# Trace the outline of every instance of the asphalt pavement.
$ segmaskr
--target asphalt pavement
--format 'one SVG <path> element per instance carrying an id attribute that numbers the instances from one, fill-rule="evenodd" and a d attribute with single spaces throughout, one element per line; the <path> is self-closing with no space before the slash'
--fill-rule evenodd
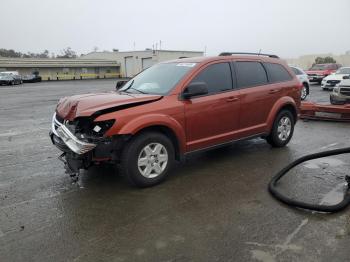
<path id="1" fill-rule="evenodd" d="M 51 143 L 48 134 L 55 106 L 60 97 L 76 94 L 114 90 L 115 80 L 88 80 L 80 81 L 45 82 L 11 87 L 0 87 L 0 262 L 29 261 L 214 261 L 349 261 L 350 227 L 350 208 L 338 214 L 319 214 L 290 208 L 274 200 L 267 191 L 267 183 L 277 171 L 294 159 L 305 154 L 339 147 L 350 146 L 349 124 L 315 121 L 299 121 L 296 126 L 294 136 L 287 148 L 273 149 L 262 139 L 238 142 L 231 146 L 193 155 L 184 163 L 178 164 L 166 182 L 153 188 L 139 189 L 129 187 L 119 175 L 113 166 L 98 166 L 82 173 L 80 181 L 76 184 L 64 172 L 63 165 L 57 158 L 60 153 Z M 309 162 L 293 171 L 280 182 L 280 189 L 297 198 L 315 203 L 333 203 L 341 199 L 344 188 L 344 176 L 349 173 L 349 154 Z M 313 84 L 309 100 L 327 102 L 328 92 Z"/>

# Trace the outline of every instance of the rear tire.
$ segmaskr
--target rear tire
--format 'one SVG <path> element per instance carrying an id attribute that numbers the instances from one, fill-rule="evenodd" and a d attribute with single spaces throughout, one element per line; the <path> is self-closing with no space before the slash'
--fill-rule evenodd
<path id="1" fill-rule="evenodd" d="M 272 129 L 270 134 L 266 139 L 269 144 L 274 147 L 283 147 L 287 145 L 291 139 L 293 135 L 294 131 L 294 125 L 295 123 L 293 115 L 289 110 L 283 110 L 281 111 L 280 111 L 275 119 Z"/>
<path id="2" fill-rule="evenodd" d="M 307 84 L 305 83 L 303 83 L 303 87 L 301 93 L 301 100 L 305 100 L 307 97 L 309 93 L 309 88 Z"/>
<path id="3" fill-rule="evenodd" d="M 153 186 L 163 181 L 167 176 L 175 161 L 175 156 L 174 147 L 170 139 L 166 136 L 157 132 L 145 132 L 136 136 L 125 145 L 121 157 L 121 162 L 119 170 L 120 172 L 126 179 L 130 185 L 140 187 L 148 187 Z"/>

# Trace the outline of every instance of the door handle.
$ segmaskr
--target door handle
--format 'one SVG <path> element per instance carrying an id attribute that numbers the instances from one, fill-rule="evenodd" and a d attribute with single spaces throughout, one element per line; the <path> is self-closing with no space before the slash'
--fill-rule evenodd
<path id="1" fill-rule="evenodd" d="M 230 97 L 225 100 L 228 102 L 234 102 L 239 100 L 239 98 L 237 97 Z"/>
<path id="2" fill-rule="evenodd" d="M 271 89 L 270 91 L 269 89 L 269 94 L 274 94 L 280 91 L 279 89 Z"/>

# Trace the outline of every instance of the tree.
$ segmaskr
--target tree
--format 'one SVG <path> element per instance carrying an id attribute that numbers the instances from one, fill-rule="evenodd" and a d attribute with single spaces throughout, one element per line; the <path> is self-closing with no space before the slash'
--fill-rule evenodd
<path id="1" fill-rule="evenodd" d="M 319 64 L 332 63 L 336 63 L 336 60 L 332 57 L 328 56 L 326 57 L 317 57 L 315 60 L 315 64 Z"/>
<path id="2" fill-rule="evenodd" d="M 57 58 L 76 58 L 77 56 L 75 51 L 74 51 L 69 47 L 66 48 L 61 51 L 61 54 L 63 55 L 57 55 Z"/>
<path id="3" fill-rule="evenodd" d="M 0 49 L 0 56 L 3 57 L 18 58 L 22 56 L 22 53 L 14 51 L 13 49 Z"/>
<path id="4" fill-rule="evenodd" d="M 38 54 L 38 57 L 41 58 L 49 58 L 49 51 L 48 50 L 44 50 L 42 53 Z"/>

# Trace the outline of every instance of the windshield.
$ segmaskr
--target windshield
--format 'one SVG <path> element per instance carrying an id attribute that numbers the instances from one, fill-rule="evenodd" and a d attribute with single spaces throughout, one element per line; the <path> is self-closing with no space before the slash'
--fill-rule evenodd
<path id="1" fill-rule="evenodd" d="M 329 68 L 329 65 L 321 64 L 317 64 L 319 65 L 315 65 L 310 68 L 310 70 L 325 70 Z"/>
<path id="2" fill-rule="evenodd" d="M 197 63 L 165 63 L 163 64 L 158 64 L 151 67 L 140 73 L 128 82 L 124 87 L 119 90 L 123 92 L 138 93 L 155 94 L 164 95 L 168 93 Z"/>
<path id="3" fill-rule="evenodd" d="M 335 74 L 350 74 L 350 68 L 339 68 L 341 69 L 337 70 Z"/>

